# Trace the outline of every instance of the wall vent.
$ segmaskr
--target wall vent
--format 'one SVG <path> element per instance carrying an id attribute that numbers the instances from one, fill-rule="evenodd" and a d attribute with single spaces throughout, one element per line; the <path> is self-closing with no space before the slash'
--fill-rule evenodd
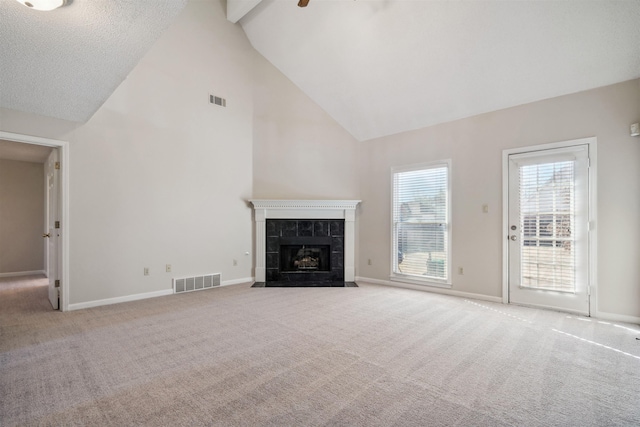
<path id="1" fill-rule="evenodd" d="M 219 106 L 226 107 L 226 99 L 213 95 L 210 94 L 209 97 L 209 102 L 212 104 L 218 105 Z"/>
<path id="2" fill-rule="evenodd" d="M 178 293 L 202 290 L 220 286 L 221 284 L 221 273 L 216 273 L 214 274 L 210 274 L 199 276 L 176 278 L 173 279 L 173 287 L 174 293 Z"/>

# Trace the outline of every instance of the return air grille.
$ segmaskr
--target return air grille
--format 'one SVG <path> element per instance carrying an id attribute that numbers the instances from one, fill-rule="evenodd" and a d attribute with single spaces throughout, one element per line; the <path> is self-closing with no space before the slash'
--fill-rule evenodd
<path id="1" fill-rule="evenodd" d="M 219 106 L 226 107 L 226 99 L 213 95 L 210 94 L 209 97 L 209 102 L 212 104 L 218 105 Z"/>
<path id="2" fill-rule="evenodd" d="M 180 278 L 173 278 L 173 285 L 174 293 L 180 293 L 207 289 L 220 286 L 221 282 L 221 275 L 218 273 L 199 276 Z"/>

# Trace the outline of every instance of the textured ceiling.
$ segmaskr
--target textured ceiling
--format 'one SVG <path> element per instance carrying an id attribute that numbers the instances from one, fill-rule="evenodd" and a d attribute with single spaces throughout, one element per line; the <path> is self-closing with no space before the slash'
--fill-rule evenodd
<path id="1" fill-rule="evenodd" d="M 0 8 L 0 107 L 29 112 L 73 121 L 84 122 L 102 105 L 184 7 L 187 0 L 72 0 L 68 5 L 50 12 L 33 11 L 13 0 L 1 0 Z"/>
<path id="2" fill-rule="evenodd" d="M 53 148 L 38 145 L 21 143 L 3 140 L 0 140 L 0 159 L 21 161 L 37 163 L 45 163 L 52 149 Z"/>
<path id="3" fill-rule="evenodd" d="M 640 77 L 640 1 L 529 1 L 311 0 L 307 8 L 296 7 L 296 1 L 264 0 L 239 21 L 253 46 L 355 137 L 364 140 L 418 128 Z"/>

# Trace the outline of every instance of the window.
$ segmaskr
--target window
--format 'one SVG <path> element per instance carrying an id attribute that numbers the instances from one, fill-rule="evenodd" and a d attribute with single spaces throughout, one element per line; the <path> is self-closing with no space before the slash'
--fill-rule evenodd
<path id="1" fill-rule="evenodd" d="M 447 285 L 450 281 L 450 210 L 449 179 L 450 161 L 393 170 L 392 205 L 392 227 L 393 231 L 392 246 L 392 279 L 419 283 L 434 282 Z"/>

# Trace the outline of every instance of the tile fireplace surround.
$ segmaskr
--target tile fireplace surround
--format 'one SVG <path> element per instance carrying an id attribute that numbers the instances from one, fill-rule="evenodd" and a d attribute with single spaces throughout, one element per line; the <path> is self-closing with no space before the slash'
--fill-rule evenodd
<path id="1" fill-rule="evenodd" d="M 334 219 L 344 219 L 344 282 L 355 282 L 355 211 L 360 200 L 250 200 L 254 207 L 254 219 L 256 227 L 256 246 L 255 250 L 256 258 L 255 282 L 266 282 L 266 219 L 307 219 L 311 220 Z"/>

